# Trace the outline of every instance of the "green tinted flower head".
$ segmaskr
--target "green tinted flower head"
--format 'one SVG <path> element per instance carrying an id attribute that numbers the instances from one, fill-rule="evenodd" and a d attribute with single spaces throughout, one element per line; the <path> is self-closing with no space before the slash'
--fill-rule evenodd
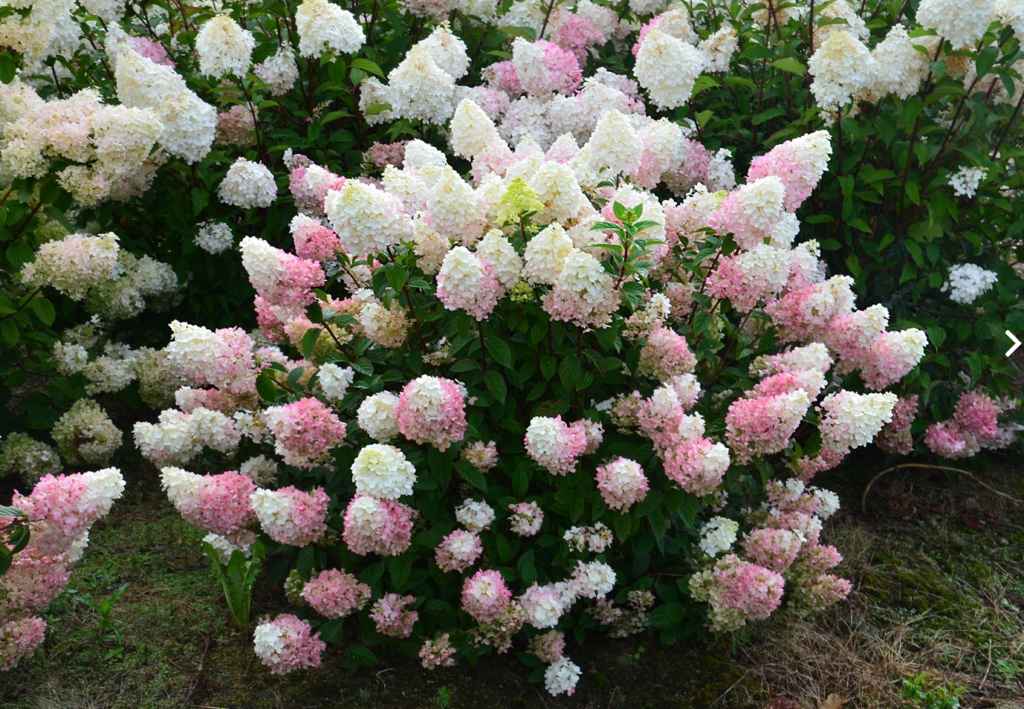
<path id="1" fill-rule="evenodd" d="M 534 295 L 533 289 L 527 281 L 521 281 L 513 285 L 509 290 L 509 295 L 512 301 L 518 303 L 528 301 L 533 299 Z"/>
<path id="2" fill-rule="evenodd" d="M 508 224 L 518 222 L 521 217 L 541 211 L 544 207 L 543 203 L 539 200 L 536 192 L 527 186 L 526 182 L 521 178 L 516 178 L 509 185 L 498 206 L 498 219 L 500 224 Z"/>

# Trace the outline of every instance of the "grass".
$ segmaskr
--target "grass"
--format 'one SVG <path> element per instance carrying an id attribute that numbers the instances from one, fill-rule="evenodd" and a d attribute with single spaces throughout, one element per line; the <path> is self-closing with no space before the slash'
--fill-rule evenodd
<path id="1" fill-rule="evenodd" d="M 51 628 L 43 652 L 0 679 L 0 706 L 12 709 L 317 709 L 324 706 L 370 709 L 584 708 L 588 709 L 772 707 L 776 709 L 856 707 L 944 709 L 960 687 L 959 706 L 1011 708 L 1024 691 L 1024 510 L 972 484 L 916 472 L 891 476 L 872 489 L 869 518 L 852 509 L 863 487 L 863 476 L 835 480 L 848 506 L 826 530 L 826 538 L 847 556 L 841 571 L 855 583 L 850 601 L 811 619 L 782 616 L 760 625 L 745 642 L 708 649 L 662 646 L 651 636 L 591 644 L 570 653 L 585 670 L 575 697 L 553 699 L 527 680 L 529 672 L 511 656 L 485 657 L 477 667 L 427 672 L 403 656 L 378 652 L 382 664 L 351 674 L 344 668 L 344 653 L 329 647 L 321 670 L 274 678 L 256 661 L 247 638 L 239 638 L 200 548 L 200 533 L 180 520 L 147 474 L 131 479 L 126 497 L 93 532 L 90 547 L 66 591 L 50 609 Z M 985 481 L 1017 496 L 1024 496 L 1020 477 L 1006 470 L 988 475 Z M 86 598 L 96 605 L 128 584 L 113 606 L 107 623 L 122 635 L 123 647 L 95 609 L 76 599 Z M 253 598 L 255 616 L 281 603 L 276 589 Z"/>

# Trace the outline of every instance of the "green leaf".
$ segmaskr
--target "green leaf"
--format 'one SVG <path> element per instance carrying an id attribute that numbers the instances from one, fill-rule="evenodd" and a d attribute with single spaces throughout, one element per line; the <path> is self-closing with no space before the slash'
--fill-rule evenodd
<path id="1" fill-rule="evenodd" d="M 807 70 L 804 65 L 793 57 L 782 57 L 771 62 L 772 66 L 786 72 L 801 76 L 805 74 Z"/>
<path id="2" fill-rule="evenodd" d="M 579 359 L 575 354 L 571 354 L 563 359 L 559 369 L 559 376 L 562 383 L 565 387 L 571 391 L 575 391 L 577 382 L 579 379 L 581 368 L 581 364 Z"/>
<path id="3" fill-rule="evenodd" d="M 35 314 L 44 324 L 48 326 L 52 325 L 55 319 L 55 312 L 53 304 L 48 300 L 41 296 L 36 296 L 31 302 L 31 306 Z"/>
<path id="4" fill-rule="evenodd" d="M 500 364 L 507 368 L 512 368 L 514 360 L 512 350 L 504 340 L 493 338 L 486 343 L 486 348 L 489 355 Z"/>
<path id="5" fill-rule="evenodd" d="M 192 204 L 193 212 L 193 216 L 198 216 L 205 208 L 209 203 L 209 193 L 204 189 L 193 187 L 191 191 Z"/>
<path id="6" fill-rule="evenodd" d="M 512 486 L 514 494 L 520 498 L 526 495 L 533 472 L 532 464 L 527 460 L 522 460 L 512 475 Z"/>
<path id="7" fill-rule="evenodd" d="M 359 645 L 350 645 L 347 650 L 346 666 L 352 671 L 362 666 L 371 666 L 377 664 L 378 660 L 375 654 L 369 649 Z"/>
<path id="8" fill-rule="evenodd" d="M 514 37 L 520 37 L 528 40 L 533 43 L 536 39 L 536 33 L 532 28 L 526 27 L 513 27 L 498 27 L 497 30 L 502 33 Z"/>
<path id="9" fill-rule="evenodd" d="M 351 66 L 357 68 L 361 69 L 366 72 L 377 76 L 381 78 L 386 78 L 380 67 L 374 61 L 359 57 L 361 58 L 356 58 L 351 61 Z"/>
<path id="10" fill-rule="evenodd" d="M 665 629 L 677 626 L 682 623 L 686 616 L 685 608 L 681 603 L 673 602 L 661 605 L 652 612 L 650 616 L 650 625 L 657 629 Z"/>
<path id="11" fill-rule="evenodd" d="M 926 330 L 929 342 L 937 348 L 941 346 L 946 339 L 946 332 L 941 326 L 928 326 Z"/>
<path id="12" fill-rule="evenodd" d="M 300 349 L 304 357 L 308 360 L 311 356 L 318 340 L 323 331 L 319 328 L 310 328 L 302 337 L 300 345 Z"/>
<path id="13" fill-rule="evenodd" d="M 373 103 L 366 108 L 363 112 L 364 116 L 373 116 L 378 115 L 384 112 L 392 110 L 392 105 L 385 103 Z"/>
<path id="14" fill-rule="evenodd" d="M 501 373 L 491 369 L 485 376 L 485 384 L 488 391 L 499 401 L 503 403 L 507 395 L 507 386 Z"/>
<path id="15" fill-rule="evenodd" d="M 17 64 L 8 52 L 0 53 L 0 80 L 5 84 L 10 84 L 15 78 L 17 71 Z"/>
<path id="16" fill-rule="evenodd" d="M 522 581 L 524 586 L 528 587 L 536 581 L 537 577 L 534 561 L 534 552 L 532 549 L 525 552 L 519 559 L 517 566 Z"/>
<path id="17" fill-rule="evenodd" d="M 18 327 L 14 320 L 10 318 L 8 318 L 0 322 L 0 333 L 7 344 L 13 347 L 20 341 L 20 335 Z"/>
<path id="18" fill-rule="evenodd" d="M 392 263 L 387 266 L 385 270 L 386 277 L 389 284 L 396 292 L 401 292 L 408 279 L 408 275 L 404 267 L 396 263 Z"/>
<path id="19" fill-rule="evenodd" d="M 256 387 L 258 395 L 265 401 L 272 403 L 276 401 L 278 392 L 277 386 L 269 375 L 265 373 L 261 373 L 256 380 Z"/>
<path id="20" fill-rule="evenodd" d="M 553 357 L 549 355 L 546 355 L 541 358 L 540 367 L 542 374 L 546 380 L 550 380 L 554 374 L 557 368 L 557 360 Z"/>

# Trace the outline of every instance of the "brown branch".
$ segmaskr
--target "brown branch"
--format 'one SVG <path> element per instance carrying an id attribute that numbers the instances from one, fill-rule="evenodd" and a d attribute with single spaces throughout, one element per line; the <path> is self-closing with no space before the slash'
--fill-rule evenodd
<path id="1" fill-rule="evenodd" d="M 866 504 L 868 495 L 873 485 L 882 477 L 891 472 L 906 469 L 923 469 L 947 471 L 964 475 L 970 478 L 986 489 L 995 494 L 1017 504 L 1024 505 L 1024 501 L 997 490 L 982 481 L 969 471 L 957 468 L 927 464 L 905 463 L 888 468 L 875 475 L 865 488 L 861 501 L 861 510 L 863 514 L 867 514 Z"/>

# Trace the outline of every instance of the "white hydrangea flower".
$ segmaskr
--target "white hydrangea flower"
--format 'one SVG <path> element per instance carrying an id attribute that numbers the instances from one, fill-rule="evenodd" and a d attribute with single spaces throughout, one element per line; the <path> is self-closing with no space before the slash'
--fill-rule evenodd
<path id="1" fill-rule="evenodd" d="M 229 169 L 217 191 L 223 203 L 243 208 L 264 208 L 272 205 L 277 196 L 277 188 L 273 175 L 268 168 L 260 163 L 238 158 Z"/>
<path id="2" fill-rule="evenodd" d="M 949 297 L 954 302 L 967 305 L 972 303 L 989 290 L 997 283 L 998 277 L 996 273 L 982 268 L 974 264 L 967 263 L 965 264 L 957 264 L 950 268 L 948 281 L 943 285 L 941 290 L 949 293 Z"/>
<path id="3" fill-rule="evenodd" d="M 720 554 L 729 551 L 736 542 L 739 528 L 739 524 L 735 521 L 724 517 L 713 517 L 704 527 L 701 532 L 701 538 L 699 544 L 700 548 L 709 556 L 713 558 Z"/>
<path id="4" fill-rule="evenodd" d="M 233 245 L 234 237 L 230 226 L 223 222 L 207 221 L 199 224 L 196 240 L 197 246 L 211 254 L 217 254 L 229 250 Z"/>
<path id="5" fill-rule="evenodd" d="M 341 367 L 336 364 L 328 363 L 320 366 L 318 373 L 318 380 L 325 395 L 332 400 L 339 401 L 343 399 L 349 387 L 353 382 L 355 373 L 351 367 Z"/>
<path id="6" fill-rule="evenodd" d="M 439 67 L 425 47 L 415 45 L 398 66 L 388 76 L 388 101 L 395 116 L 411 120 L 417 120 L 437 125 L 445 123 L 451 115 L 454 107 L 452 103 L 455 87 L 453 78 Z"/>
<path id="7" fill-rule="evenodd" d="M 825 397 L 820 406 L 821 410 L 825 413 L 820 427 L 823 446 L 836 451 L 841 451 L 860 447 L 869 444 L 884 425 L 892 420 L 892 411 L 898 399 L 897 395 L 891 392 L 883 393 L 861 394 L 844 390 Z"/>
<path id="8" fill-rule="evenodd" d="M 951 174 L 948 179 L 948 183 L 953 187 L 954 193 L 958 196 L 974 197 L 981 182 L 987 172 L 986 168 L 978 167 L 962 166 L 956 172 Z"/>
<path id="9" fill-rule="evenodd" d="M 231 74 L 240 78 L 245 76 L 251 64 L 253 51 L 255 47 L 255 39 L 252 33 L 239 26 L 229 15 L 217 15 L 203 24 L 195 39 L 195 48 L 198 55 L 201 74 L 218 78 Z"/>
<path id="10" fill-rule="evenodd" d="M 267 487 L 275 482 L 279 471 L 278 464 L 274 461 L 261 455 L 248 459 L 241 464 L 239 472 L 250 477 L 257 486 L 262 487 Z"/>
<path id="11" fill-rule="evenodd" d="M 341 189 L 328 192 L 325 202 L 326 214 L 345 249 L 352 255 L 375 254 L 412 237 L 412 222 L 402 208 L 401 203 L 397 198 L 375 187 L 350 179 Z"/>
<path id="12" fill-rule="evenodd" d="M 812 56 L 809 62 L 808 69 L 813 78 L 811 90 L 820 108 L 826 112 L 836 111 L 852 102 L 872 85 L 876 72 L 875 61 L 867 47 L 849 32 L 832 32 Z"/>
<path id="13" fill-rule="evenodd" d="M 525 274 L 531 283 L 553 285 L 561 272 L 566 259 L 574 248 L 572 241 L 560 224 L 554 223 L 544 229 L 530 240 L 525 249 Z"/>
<path id="14" fill-rule="evenodd" d="M 469 62 L 466 45 L 463 40 L 453 34 L 447 22 L 444 22 L 436 27 L 426 39 L 420 41 L 417 45 L 425 50 L 439 67 L 457 81 L 465 76 L 468 70 Z"/>
<path id="15" fill-rule="evenodd" d="M 486 502 L 470 499 L 466 499 L 456 510 L 456 518 L 459 524 L 472 532 L 479 532 L 487 529 L 495 520 L 494 510 Z"/>
<path id="16" fill-rule="evenodd" d="M 272 55 L 252 70 L 269 88 L 271 95 L 278 96 L 285 94 L 293 87 L 299 76 L 299 70 L 294 55 L 294 50 L 289 44 L 283 44 L 276 53 Z"/>
<path id="17" fill-rule="evenodd" d="M 589 166 L 596 171 L 607 169 L 607 179 L 617 174 L 632 174 L 639 168 L 643 149 L 642 140 L 627 116 L 614 109 L 602 115 L 586 146 L 589 150 Z"/>
<path id="18" fill-rule="evenodd" d="M 394 500 L 404 495 L 411 495 L 416 478 L 415 468 L 406 458 L 403 452 L 393 446 L 380 444 L 370 444 L 361 449 L 351 467 L 352 478 L 358 494 L 369 495 L 377 498 Z"/>
<path id="19" fill-rule="evenodd" d="M 563 693 L 569 695 L 573 693 L 581 675 L 580 667 L 564 656 L 548 666 L 545 672 L 545 688 L 553 697 Z"/>
<path id="20" fill-rule="evenodd" d="M 652 102 L 663 111 L 684 106 L 690 98 L 697 78 L 704 69 L 705 55 L 697 48 L 657 28 L 650 31 L 642 43 L 636 57 L 635 75 L 639 83 L 647 90 Z"/>
<path id="21" fill-rule="evenodd" d="M 513 246 L 500 230 L 491 230 L 476 244 L 475 255 L 490 265 L 493 273 L 500 283 L 499 296 L 506 290 L 520 281 L 523 269 L 523 262 Z"/>
<path id="22" fill-rule="evenodd" d="M 372 438 L 382 442 L 394 439 L 400 435 L 394 411 L 400 397 L 390 392 L 382 392 L 368 397 L 360 404 L 357 414 L 358 425 Z"/>
<path id="23" fill-rule="evenodd" d="M 938 35 L 949 41 L 954 50 L 972 46 L 983 36 L 993 19 L 995 8 L 995 0 L 921 0 L 916 13 L 916 18 L 922 27 L 935 30 Z"/>
<path id="24" fill-rule="evenodd" d="M 450 125 L 451 141 L 452 148 L 456 154 L 471 160 L 489 148 L 503 142 L 491 118 L 470 98 L 464 98 L 459 103 L 455 111 Z"/>
<path id="25" fill-rule="evenodd" d="M 294 14 L 299 37 L 299 53 L 301 57 L 318 59 L 323 52 L 352 54 L 358 52 L 364 43 L 366 38 L 362 27 L 352 13 L 327 0 L 303 0 Z"/>

